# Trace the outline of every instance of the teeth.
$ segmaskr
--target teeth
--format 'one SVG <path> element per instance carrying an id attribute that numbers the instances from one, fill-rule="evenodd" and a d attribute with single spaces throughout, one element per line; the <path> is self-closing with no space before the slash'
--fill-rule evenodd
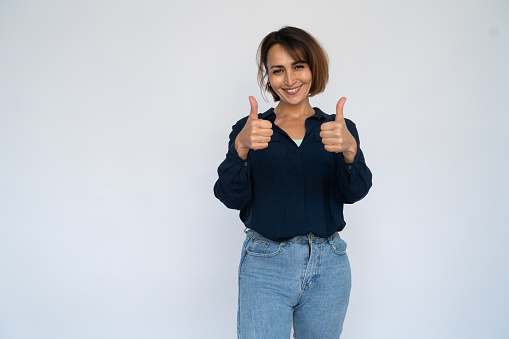
<path id="1" fill-rule="evenodd" d="M 289 90 L 291 89 L 286 89 L 287 92 L 292 93 L 296 92 L 299 88 L 294 88 L 296 89 L 293 89 Z"/>

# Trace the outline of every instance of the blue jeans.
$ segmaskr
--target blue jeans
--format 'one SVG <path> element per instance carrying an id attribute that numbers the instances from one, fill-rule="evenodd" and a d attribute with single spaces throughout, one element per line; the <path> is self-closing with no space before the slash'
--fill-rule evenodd
<path id="1" fill-rule="evenodd" d="M 299 236 L 283 242 L 272 241 L 249 229 L 243 245 L 239 271 L 238 339 L 289 339 L 293 322 L 295 339 L 339 339 L 349 300 L 351 284 L 351 274 L 349 261 L 346 252 L 346 244 L 337 233 L 328 238 L 318 238 L 311 233 L 305 236 Z"/>

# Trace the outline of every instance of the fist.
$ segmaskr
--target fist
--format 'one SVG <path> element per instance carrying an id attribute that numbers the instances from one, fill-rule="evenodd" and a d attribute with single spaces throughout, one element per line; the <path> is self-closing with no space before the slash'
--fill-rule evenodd
<path id="1" fill-rule="evenodd" d="M 346 97 L 342 97 L 338 102 L 336 108 L 336 114 L 335 121 L 326 122 L 321 125 L 321 130 L 320 135 L 326 151 L 338 153 L 342 152 L 346 163 L 352 163 L 357 152 L 357 144 L 355 139 L 348 130 L 343 114 L 343 107 L 346 101 Z"/>
<path id="2" fill-rule="evenodd" d="M 249 116 L 244 127 L 238 135 L 235 141 L 235 148 L 242 159 L 247 159 L 247 155 L 250 149 L 257 150 L 267 148 L 273 133 L 272 124 L 270 121 L 258 119 L 258 105 L 256 99 L 251 96 L 249 98 L 251 109 Z"/>

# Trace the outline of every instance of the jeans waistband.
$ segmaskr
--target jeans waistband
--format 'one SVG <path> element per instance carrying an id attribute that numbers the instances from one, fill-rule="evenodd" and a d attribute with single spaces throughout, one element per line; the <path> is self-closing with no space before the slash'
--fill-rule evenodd
<path id="1" fill-rule="evenodd" d="M 327 241 L 330 243 L 333 243 L 335 237 L 339 236 L 338 232 L 335 232 L 333 235 L 327 238 L 319 237 L 311 233 L 304 235 L 296 236 L 290 239 L 289 239 L 280 243 L 293 242 L 299 242 L 310 243 L 308 242 L 321 243 Z M 264 237 L 260 234 L 253 230 L 247 228 L 243 231 L 251 238 L 254 238 L 270 242 L 277 242 Z"/>

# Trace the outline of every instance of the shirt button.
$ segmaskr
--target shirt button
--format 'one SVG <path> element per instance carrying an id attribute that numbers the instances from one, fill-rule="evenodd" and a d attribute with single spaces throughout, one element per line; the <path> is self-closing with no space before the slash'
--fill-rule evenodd
<path id="1" fill-rule="evenodd" d="M 348 168 L 350 170 L 353 168 L 351 167 L 353 166 L 349 165 Z"/>
<path id="2" fill-rule="evenodd" d="M 244 166 L 247 166 L 249 164 L 246 162 L 244 162 Z"/>

